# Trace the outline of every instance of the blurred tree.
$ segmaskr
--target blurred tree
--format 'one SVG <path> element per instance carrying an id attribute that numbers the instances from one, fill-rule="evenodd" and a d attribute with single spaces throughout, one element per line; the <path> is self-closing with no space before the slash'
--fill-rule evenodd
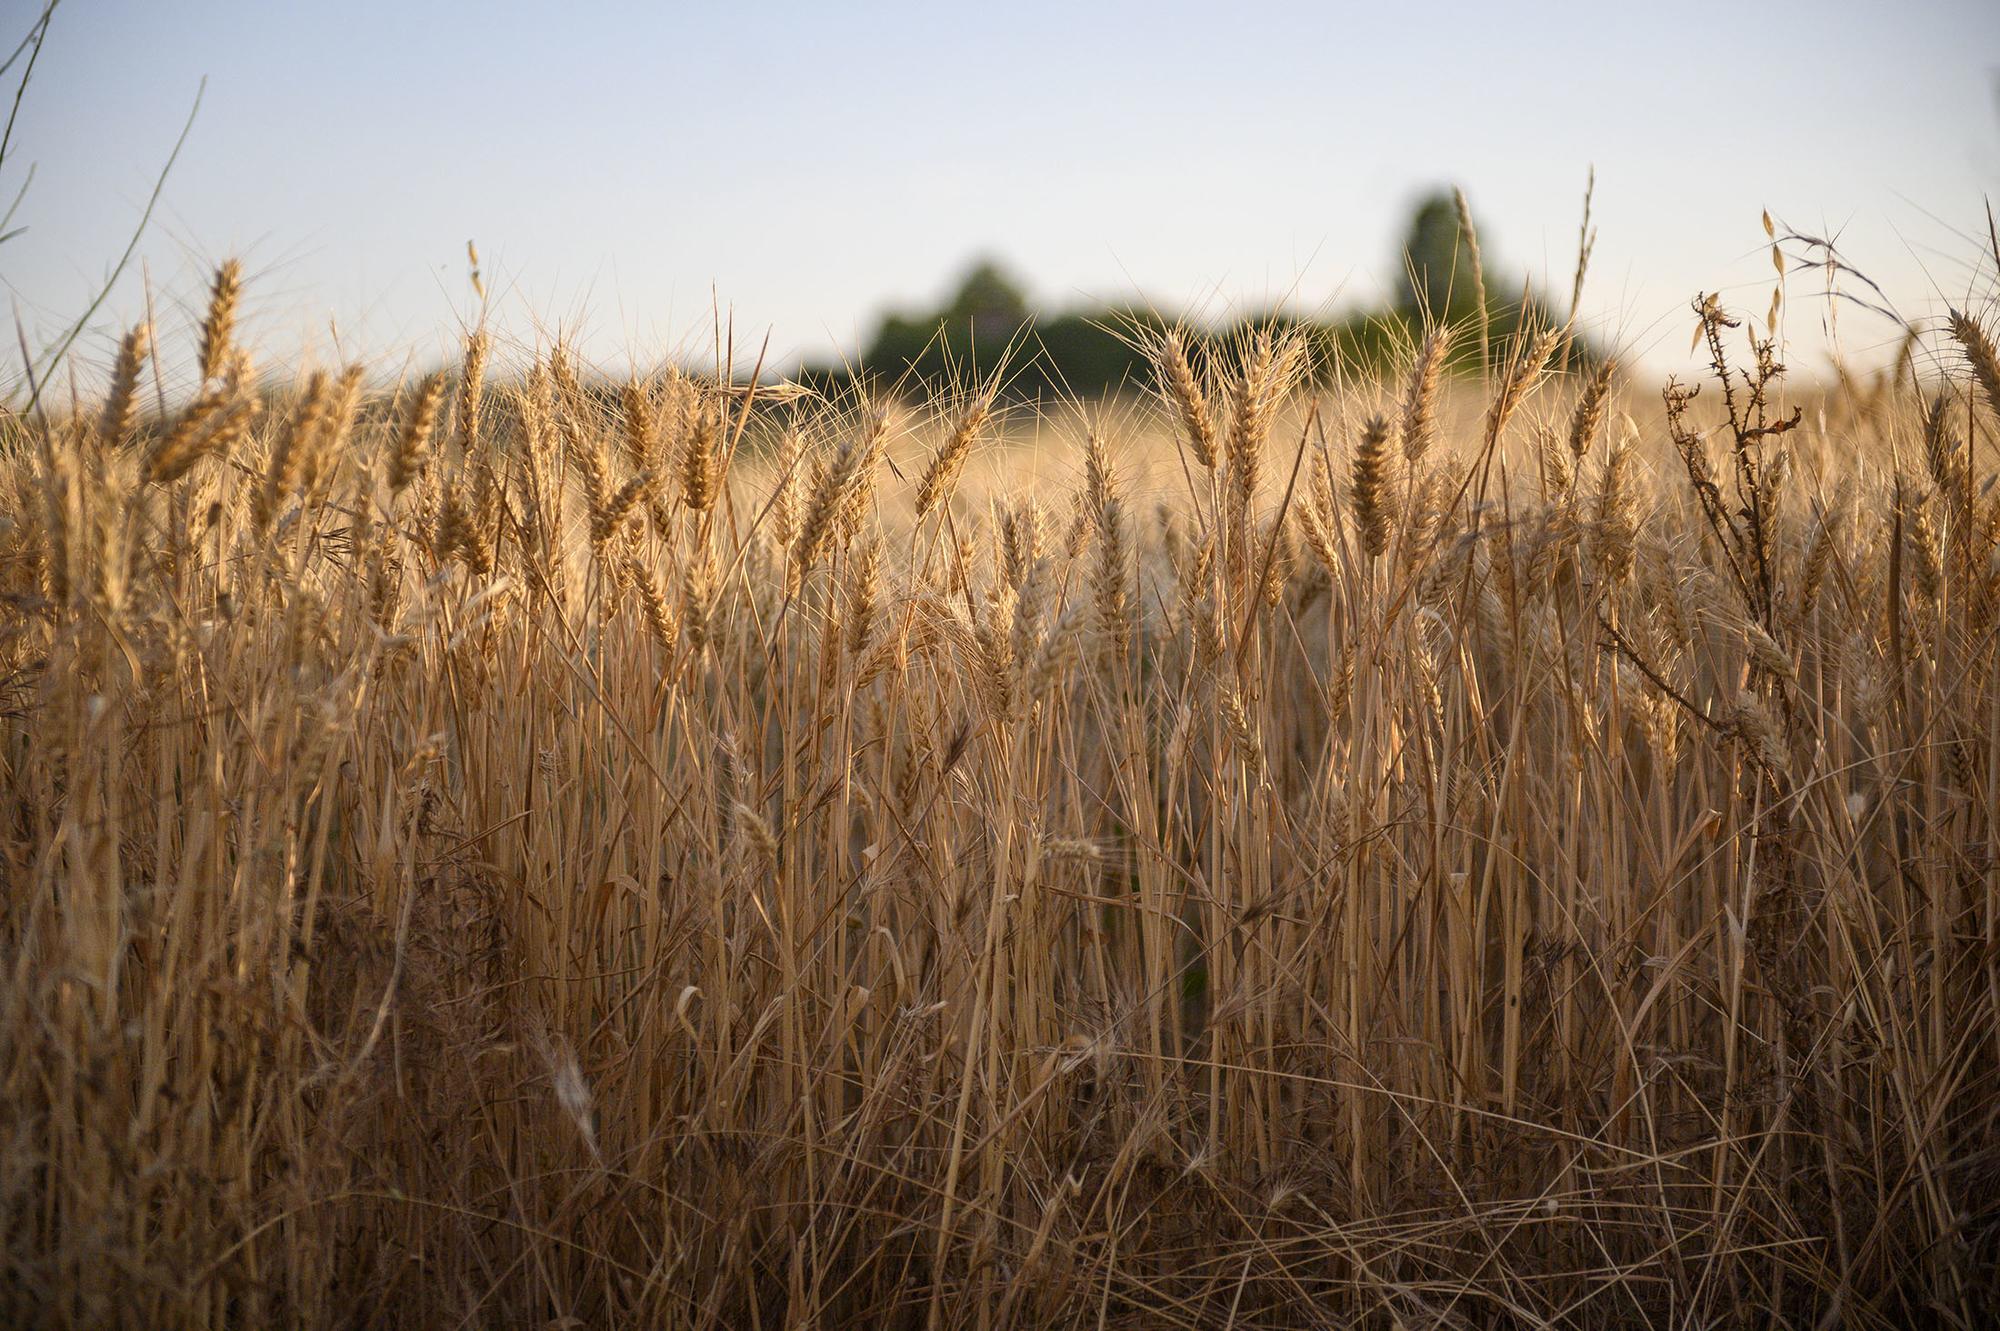
<path id="1" fill-rule="evenodd" d="M 892 383 L 907 376 L 917 384 L 933 386 L 954 379 L 962 381 L 993 369 L 1007 348 L 1017 348 L 1006 378 L 1010 394 L 1029 396 L 1063 393 L 1098 395 L 1137 381 L 1143 370 L 1142 357 L 1116 329 L 1129 330 L 1161 324 L 1156 316 L 1140 312 L 1107 310 L 1039 317 L 1030 307 L 1022 288 L 999 264 L 989 259 L 975 263 L 942 306 L 927 314 L 887 314 L 859 361 L 860 377 Z M 807 378 L 828 381 L 846 377 L 826 370 L 808 371 Z"/>
<path id="2" fill-rule="evenodd" d="M 993 260 L 987 259 L 976 263 L 963 279 L 954 295 L 940 315 L 945 324 L 971 324 L 975 332 L 1008 335 L 1032 317 L 1026 298 L 1019 286 Z"/>
<path id="3" fill-rule="evenodd" d="M 1392 317 L 1414 339 L 1428 320 L 1448 323 L 1464 331 L 1481 322 L 1472 243 L 1464 236 L 1453 191 L 1439 189 L 1421 198 L 1412 212 L 1398 256 L 1401 266 Z M 1486 313 L 1496 358 L 1504 354 L 1502 349 L 1526 321 L 1539 329 L 1565 322 L 1530 286 L 1514 286 L 1495 262 L 1490 249 L 1482 256 L 1487 300 Z M 1579 334 L 1569 349 L 1566 363 L 1575 368 L 1596 364 L 1602 353 Z M 1477 356 L 1472 338 L 1459 338 L 1455 361 Z M 1483 231 L 1475 216 L 1473 226 Z"/>
<path id="4" fill-rule="evenodd" d="M 1439 190 L 1421 200 L 1411 215 L 1398 256 L 1402 262 L 1395 308 L 1405 321 L 1415 324 L 1426 314 L 1435 319 L 1458 323 L 1477 320 L 1478 309 L 1472 261 L 1461 230 L 1453 195 Z"/>
<path id="5" fill-rule="evenodd" d="M 860 369 L 868 377 L 895 379 L 908 375 L 928 383 L 949 376 L 955 366 L 968 367 L 976 360 L 990 364 L 1033 318 L 1025 296 L 1018 284 L 990 259 L 976 263 L 946 302 L 930 314 L 886 316 L 861 358 Z"/>
<path id="6" fill-rule="evenodd" d="M 1017 396 L 1096 395 L 1148 384 L 1152 373 L 1136 346 L 1167 322 L 1150 310 L 1105 308 L 1039 316 L 1030 306 L 1022 287 L 1000 264 L 989 258 L 975 262 L 946 301 L 931 312 L 887 314 L 857 364 L 858 377 L 886 384 L 906 379 L 917 390 L 970 379 L 995 368 L 1003 352 L 1014 347 L 1007 377 L 1008 392 Z M 1278 309 L 1213 331 L 1219 343 L 1239 342 L 1251 328 L 1296 327 L 1309 339 L 1315 363 L 1329 372 L 1336 364 L 1351 372 L 1391 372 L 1406 361 L 1428 321 L 1447 321 L 1465 330 L 1481 322 L 1472 258 L 1451 190 L 1435 190 L 1413 207 L 1395 258 L 1399 268 L 1394 296 L 1386 307 L 1351 311 L 1334 320 L 1310 321 Z M 1527 315 L 1542 327 L 1558 321 L 1532 291 L 1503 282 L 1488 251 L 1485 269 L 1487 317 L 1496 358 Z M 824 385 L 845 382 L 848 372 L 809 367 L 801 376 Z M 1461 366 L 1478 358 L 1477 338 L 1459 338 L 1453 360 Z M 1571 366 L 1595 364 L 1599 352 L 1579 340 L 1567 359 Z"/>

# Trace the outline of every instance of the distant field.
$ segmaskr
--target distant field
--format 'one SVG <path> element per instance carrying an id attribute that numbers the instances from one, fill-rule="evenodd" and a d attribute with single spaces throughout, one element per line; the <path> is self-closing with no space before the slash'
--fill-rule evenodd
<path id="1" fill-rule="evenodd" d="M 1961 316 L 1919 360 L 1793 401 L 1757 317 L 1700 315 L 1715 374 L 1692 400 L 1601 366 L 1566 375 L 1563 329 L 1436 328 L 1388 377 L 1335 383 L 1288 334 L 1153 340 L 1153 396 L 1031 413 L 968 379 L 959 393 L 905 402 L 732 387 L 677 372 L 605 385 L 561 351 L 505 365 L 476 332 L 460 365 L 427 380 L 371 385 L 356 371 L 254 371 L 233 330 L 241 280 L 229 266 L 197 331 L 136 330 L 103 401 L 0 419 L 0 1139 L 1 1307 L 15 1324 L 246 1327 L 1982 1327 L 2000 1319 L 2000 549 L 1994 324 Z M 181 403 L 154 393 L 159 363 L 201 387 Z"/>

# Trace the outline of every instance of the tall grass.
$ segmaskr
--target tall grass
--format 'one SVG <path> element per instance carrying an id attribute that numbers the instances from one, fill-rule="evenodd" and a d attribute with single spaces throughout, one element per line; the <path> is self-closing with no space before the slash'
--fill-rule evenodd
<path id="1" fill-rule="evenodd" d="M 377 391 L 335 366 L 266 393 L 235 339 L 232 265 L 197 337 L 136 330 L 101 407 L 3 423 L 0 821 L 0 1295 L 16 1324 L 194 1326 L 1006 1327 L 1984 1325 L 2000 1315 L 1999 669 L 1991 334 L 1961 315 L 1940 377 L 1849 384 L 1804 420 L 1783 407 L 1776 350 L 1701 305 L 1716 378 L 1704 392 L 1553 379 L 1560 329 L 1495 348 L 1482 403 L 1441 382 L 1450 329 L 1419 347 L 1405 381 L 1318 390 L 1296 342 L 1162 340 L 1157 403 L 1092 411 L 1059 457 L 1065 488 L 965 487 L 1011 456 L 1009 413 L 986 386 L 928 405 L 774 396 L 671 372 L 607 388 L 559 350 L 516 365 L 474 334 L 461 371 Z M 147 411 L 146 360 L 198 351 L 199 390 L 164 415 Z"/>

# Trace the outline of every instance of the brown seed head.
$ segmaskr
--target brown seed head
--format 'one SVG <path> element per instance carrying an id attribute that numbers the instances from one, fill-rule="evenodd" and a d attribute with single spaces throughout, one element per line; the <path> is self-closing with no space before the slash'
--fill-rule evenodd
<path id="1" fill-rule="evenodd" d="M 681 459 L 680 476 L 683 500 L 690 510 L 703 513 L 713 506 L 718 490 L 716 447 L 719 431 L 718 408 L 712 399 L 703 402 L 685 439 Z"/>
<path id="2" fill-rule="evenodd" d="M 468 335 L 466 340 L 459 394 L 458 434 L 461 450 L 468 455 L 476 451 L 481 435 L 484 376 L 489 346 L 488 336 L 482 328 Z"/>
<path id="3" fill-rule="evenodd" d="M 1569 449 L 1573 458 L 1581 460 L 1589 448 L 1602 424 L 1611 380 L 1615 366 L 1607 357 L 1586 385 L 1573 415 L 1569 435 Z"/>
<path id="4" fill-rule="evenodd" d="M 1950 315 L 1950 331 L 1965 352 L 1975 378 L 1986 395 L 1990 409 L 2000 414 L 2000 355 L 1980 322 L 1967 313 L 1953 310 Z"/>
<path id="5" fill-rule="evenodd" d="M 1158 371 L 1168 395 L 1179 412 L 1188 445 L 1199 463 L 1206 469 L 1213 470 L 1217 464 L 1216 435 L 1214 423 L 1206 397 L 1187 355 L 1181 330 L 1169 330 L 1163 339 L 1158 354 Z"/>
<path id="6" fill-rule="evenodd" d="M 1268 434 L 1272 416 L 1273 342 L 1268 330 L 1260 333 L 1246 355 L 1233 391 L 1233 409 L 1227 449 L 1231 478 L 1239 508 L 1247 508 L 1257 486 L 1260 454 Z"/>
<path id="7" fill-rule="evenodd" d="M 629 465 L 636 471 L 655 468 L 659 431 L 659 420 L 651 398 L 644 385 L 631 379 L 623 386 L 622 397 L 624 410 L 623 425 L 623 440 Z"/>
<path id="8" fill-rule="evenodd" d="M 1352 503 L 1357 529 L 1364 549 L 1371 558 L 1380 556 L 1388 547 L 1390 535 L 1390 517 L 1387 499 L 1387 443 L 1389 428 L 1385 420 L 1377 414 L 1366 422 L 1352 460 L 1351 479 Z"/>
<path id="9" fill-rule="evenodd" d="M 118 447 L 129 437 L 137 421 L 137 399 L 138 381 L 151 344 L 148 325 L 140 324 L 129 331 L 122 341 L 99 427 L 100 438 L 107 447 Z"/>
<path id="10" fill-rule="evenodd" d="M 417 392 L 389 460 L 387 479 L 391 495 L 399 495 L 420 475 L 429 457 L 430 446 L 442 405 L 445 384 L 442 374 L 434 373 L 425 380 Z"/>
<path id="11" fill-rule="evenodd" d="M 987 420 L 990 410 L 990 399 L 982 395 L 971 402 L 956 423 L 951 435 L 939 448 L 920 479 L 916 496 L 916 517 L 919 522 L 941 502 L 949 497 L 979 431 Z"/>
<path id="12" fill-rule="evenodd" d="M 1449 351 L 1450 335 L 1448 326 L 1439 325 L 1432 328 L 1423 341 L 1411 373 L 1402 407 L 1400 426 L 1403 453 L 1406 459 L 1413 462 L 1421 458 L 1434 442 L 1437 428 L 1437 409 L 1444 364 Z"/>
<path id="13" fill-rule="evenodd" d="M 210 300 L 202 327 L 200 346 L 200 368 L 204 381 L 220 378 L 225 371 L 240 295 L 241 266 L 238 260 L 230 258 L 219 267 L 213 284 Z"/>

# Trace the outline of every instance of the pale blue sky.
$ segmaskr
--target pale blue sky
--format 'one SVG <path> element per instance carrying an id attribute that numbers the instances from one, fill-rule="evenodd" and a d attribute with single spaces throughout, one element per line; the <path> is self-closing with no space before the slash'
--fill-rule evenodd
<path id="1" fill-rule="evenodd" d="M 500 325 L 522 332 L 561 321 L 607 363 L 702 341 L 713 288 L 748 343 L 770 330 L 775 360 L 858 347 L 883 305 L 934 299 L 974 254 L 998 255 L 1052 308 L 1099 296 L 1224 312 L 1292 293 L 1310 311 L 1381 292 L 1404 210 L 1427 185 L 1466 187 L 1501 272 L 1568 286 L 1584 172 L 1597 166 L 1599 239 L 1585 315 L 1631 355 L 1671 364 L 1685 347 L 1688 297 L 1718 285 L 1760 311 L 1772 277 L 1757 218 L 1761 207 L 1805 230 L 1839 231 L 1848 256 L 1909 310 L 1965 296 L 1984 240 L 1983 195 L 2000 184 L 2000 4 L 1965 0 L 1902 4 L 1271 4 L 743 5 L 126 2 L 63 0 L 23 109 L 1 188 L 11 194 L 29 160 L 39 168 L 0 266 L 33 343 L 51 338 L 82 309 L 125 242 L 204 73 L 208 96 L 142 249 L 167 334 L 198 300 L 203 270 L 229 252 L 246 260 L 252 335 L 273 349 L 368 355 L 380 365 L 434 355 L 472 309 L 463 245 L 477 238 Z M 93 360 L 144 306 L 135 273 L 81 347 Z M 1842 341 L 1859 354 L 1893 336 L 1858 312 L 1841 314 Z M 1816 283 L 1794 278 L 1792 334 L 1814 342 Z M 8 45 L 32 22 L 34 0 L 6 0 Z"/>

